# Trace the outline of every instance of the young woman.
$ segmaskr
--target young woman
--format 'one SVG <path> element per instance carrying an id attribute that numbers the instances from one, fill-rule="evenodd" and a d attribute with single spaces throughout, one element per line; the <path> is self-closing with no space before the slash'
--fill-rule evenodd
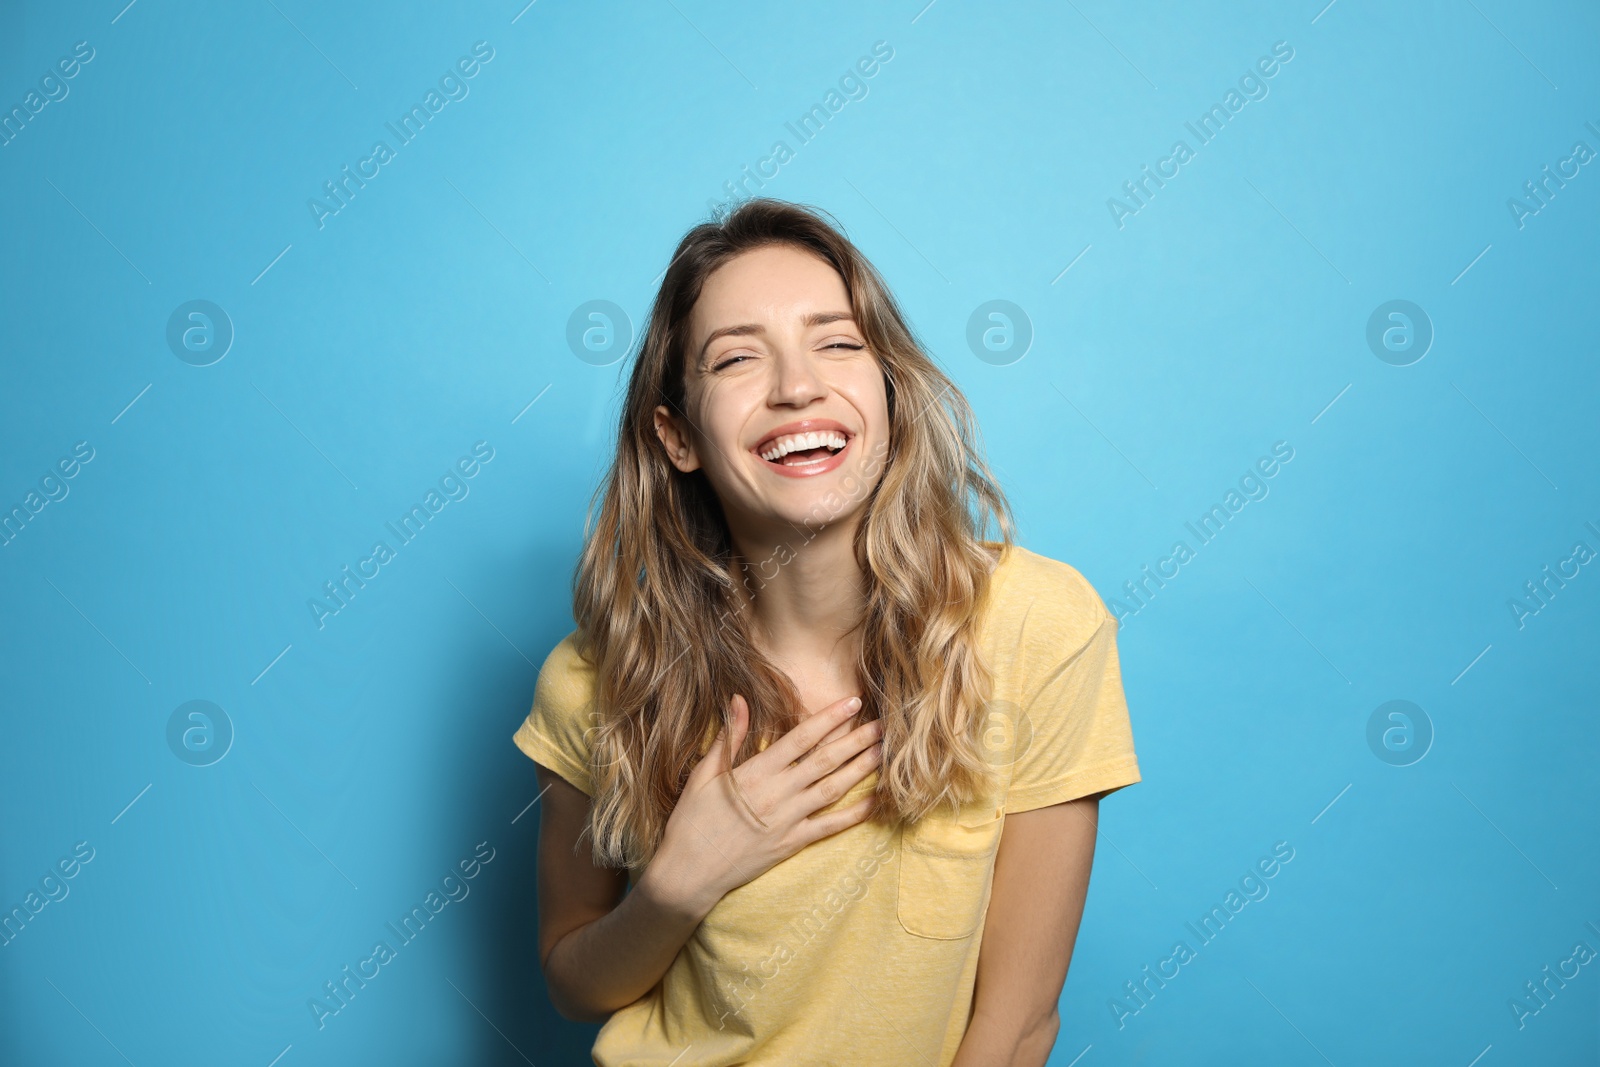
<path id="1" fill-rule="evenodd" d="M 977 451 L 968 403 L 924 352 L 874 268 L 819 212 L 773 200 L 750 200 L 720 222 L 695 226 L 678 246 L 654 303 L 629 382 L 614 463 L 597 497 L 573 588 L 576 628 L 546 658 L 517 745 L 537 763 L 542 793 L 538 883 L 541 963 L 554 1006 L 572 1020 L 605 1021 L 592 1052 L 596 1065 L 1043 1065 L 1061 1026 L 1056 1013 L 1091 873 L 1099 796 L 1140 779 L 1119 675 L 1115 620 L 1077 570 L 1014 545 L 1009 507 Z M 984 540 L 994 518 L 1002 540 Z"/>

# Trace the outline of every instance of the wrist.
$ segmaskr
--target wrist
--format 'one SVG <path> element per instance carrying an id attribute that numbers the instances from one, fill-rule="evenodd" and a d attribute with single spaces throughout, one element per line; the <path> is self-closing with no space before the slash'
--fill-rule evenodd
<path id="1" fill-rule="evenodd" d="M 682 921 L 696 926 L 712 909 L 724 894 L 687 871 L 679 869 L 673 862 L 673 858 L 664 847 L 642 872 L 633 889 L 656 907 Z"/>

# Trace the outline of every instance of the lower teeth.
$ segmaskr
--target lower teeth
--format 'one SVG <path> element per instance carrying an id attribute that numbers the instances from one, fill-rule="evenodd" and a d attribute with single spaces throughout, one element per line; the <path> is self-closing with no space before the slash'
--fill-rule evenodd
<path id="1" fill-rule="evenodd" d="M 825 460 L 835 453 L 825 448 L 821 448 L 786 454 L 777 461 L 783 465 L 805 465 L 820 462 Z"/>

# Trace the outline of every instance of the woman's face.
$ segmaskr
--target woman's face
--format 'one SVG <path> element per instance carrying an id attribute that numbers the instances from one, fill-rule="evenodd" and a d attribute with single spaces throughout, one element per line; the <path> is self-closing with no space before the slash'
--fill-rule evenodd
<path id="1" fill-rule="evenodd" d="M 682 472 L 703 469 L 734 531 L 781 539 L 798 526 L 832 524 L 850 517 L 861 507 L 881 476 L 889 441 L 887 398 L 882 368 L 855 322 L 843 278 L 823 259 L 791 245 L 771 245 L 740 254 L 709 275 L 689 320 L 685 366 L 686 414 L 661 405 L 655 409 L 656 430 L 672 461 Z"/>

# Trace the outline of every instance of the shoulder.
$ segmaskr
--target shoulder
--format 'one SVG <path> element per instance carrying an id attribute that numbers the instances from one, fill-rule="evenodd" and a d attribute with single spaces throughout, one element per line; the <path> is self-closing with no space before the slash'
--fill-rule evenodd
<path id="1" fill-rule="evenodd" d="M 574 630 L 561 639 L 547 655 L 540 670 L 541 682 L 547 679 L 553 687 L 568 687 L 591 684 L 595 675 L 594 665 L 580 652 L 580 631 Z"/>
<path id="2" fill-rule="evenodd" d="M 581 652 L 580 633 L 575 630 L 560 640 L 547 655 L 540 669 L 535 692 L 535 706 L 548 718 L 576 718 L 589 711 L 596 691 L 596 668 Z"/>
<path id="3" fill-rule="evenodd" d="M 1007 813 L 1017 813 L 1119 788 L 1140 780 L 1116 647 L 1117 623 L 1086 576 L 1067 563 L 1014 547 L 1004 565 L 1010 568 L 997 586 L 996 621 L 985 648 L 994 672 L 996 704 L 1013 738 L 1004 806 Z"/>
<path id="4" fill-rule="evenodd" d="M 1019 644 L 1056 660 L 1083 648 L 1103 629 L 1114 636 L 1117 624 L 1094 587 L 1082 573 L 1068 563 L 1013 545 L 1001 558 L 992 577 L 987 623 L 995 639 Z"/>
<path id="5" fill-rule="evenodd" d="M 547 655 L 540 670 L 531 710 L 515 734 L 514 741 L 527 756 L 559 773 L 583 792 L 592 793 L 588 768 L 592 728 L 597 724 L 594 705 L 596 670 L 580 651 L 577 631 L 564 637 Z"/>

